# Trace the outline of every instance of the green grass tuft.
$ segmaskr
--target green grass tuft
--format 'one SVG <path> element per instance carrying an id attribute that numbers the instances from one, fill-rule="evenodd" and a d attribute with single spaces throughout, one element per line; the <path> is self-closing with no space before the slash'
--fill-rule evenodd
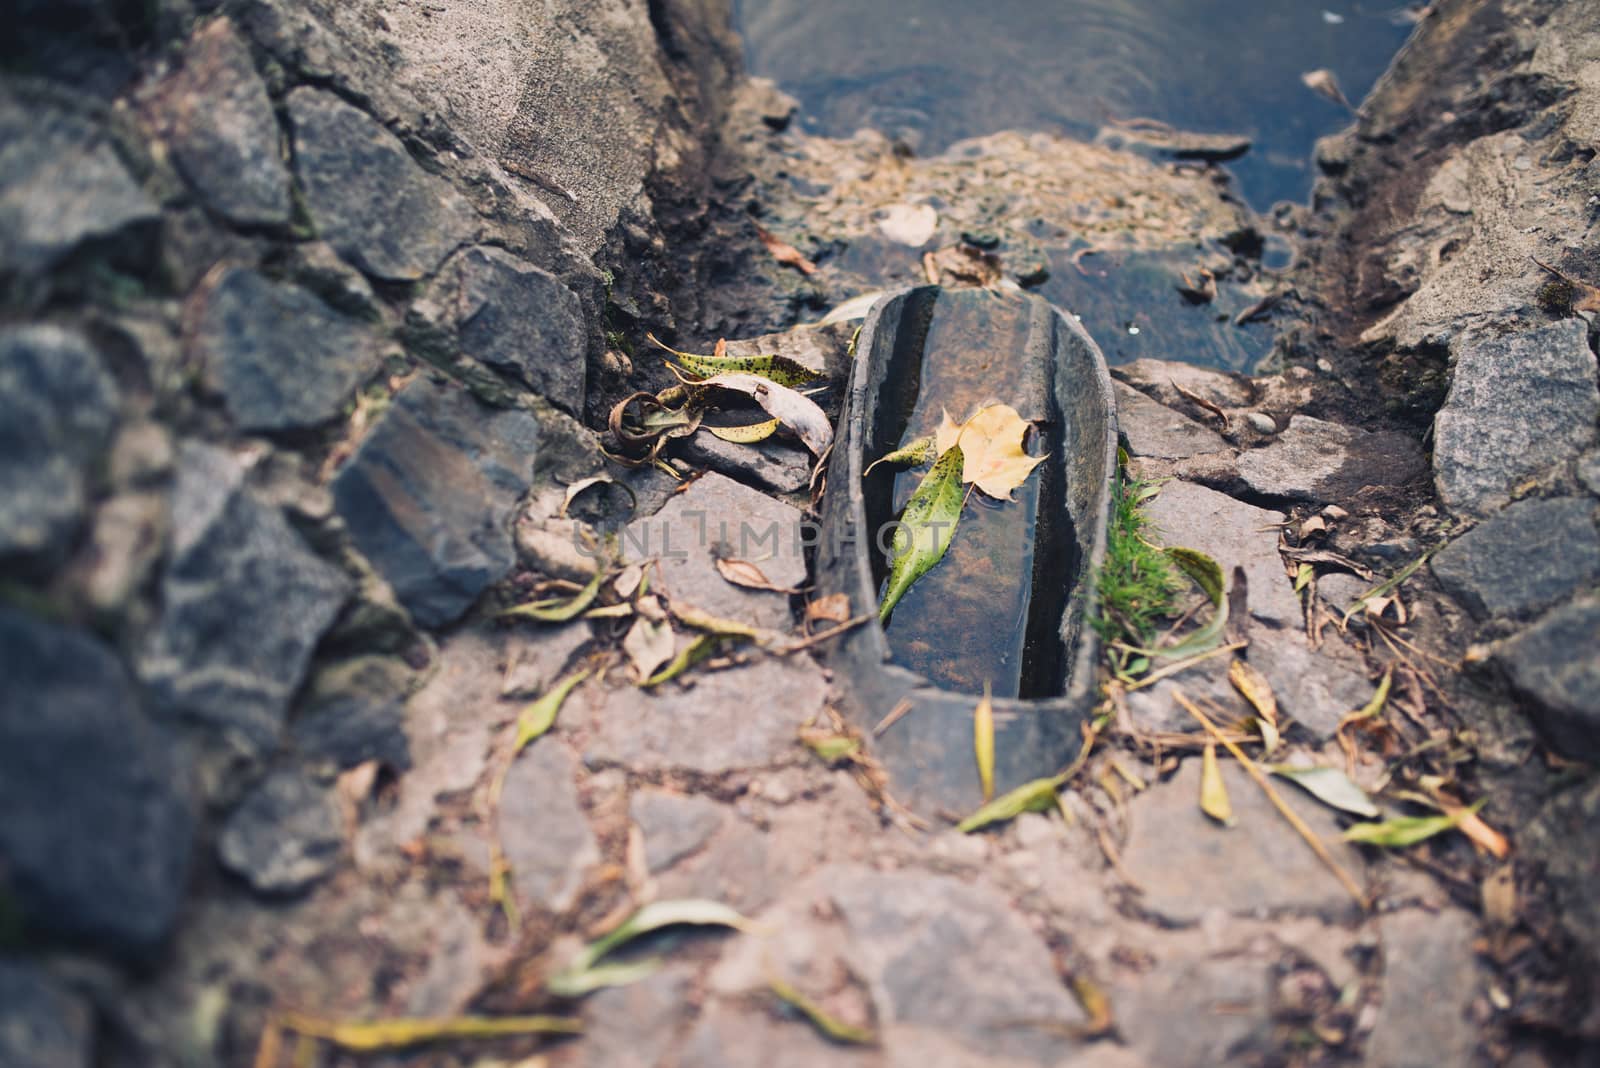
<path id="1" fill-rule="evenodd" d="M 1119 676 L 1130 670 L 1128 651 L 1115 648 L 1115 642 L 1138 648 L 1148 648 L 1155 639 L 1158 621 L 1171 615 L 1183 584 L 1165 552 L 1145 537 L 1148 522 L 1141 505 L 1155 494 L 1158 484 L 1136 479 L 1130 480 L 1120 470 L 1114 490 L 1113 511 L 1108 531 L 1105 561 L 1096 579 L 1096 606 L 1094 625 L 1107 647 L 1107 654 Z"/>

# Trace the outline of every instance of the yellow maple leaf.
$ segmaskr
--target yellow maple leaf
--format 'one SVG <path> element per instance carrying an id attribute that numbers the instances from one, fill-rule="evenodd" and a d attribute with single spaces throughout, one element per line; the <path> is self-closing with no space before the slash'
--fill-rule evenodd
<path id="1" fill-rule="evenodd" d="M 964 456 L 962 479 L 993 498 L 1011 500 L 1013 492 L 1045 457 L 1025 454 L 1023 444 L 1029 425 L 1010 404 L 994 404 L 980 409 L 963 424 L 955 424 L 946 411 L 935 437 L 935 448 L 940 455 L 959 442 Z"/>

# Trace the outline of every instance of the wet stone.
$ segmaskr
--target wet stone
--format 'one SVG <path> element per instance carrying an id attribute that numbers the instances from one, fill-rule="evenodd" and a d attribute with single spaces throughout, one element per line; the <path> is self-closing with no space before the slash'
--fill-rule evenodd
<path id="1" fill-rule="evenodd" d="M 375 339 L 365 324 L 338 314 L 306 290 L 272 281 L 252 269 L 229 269 L 205 295 L 191 342 L 204 356 L 237 426 L 248 431 L 282 431 L 314 426 L 339 416 L 355 387 L 375 367 Z"/>
<path id="2" fill-rule="evenodd" d="M 367 556 L 420 626 L 433 628 L 456 620 L 490 584 L 504 577 L 516 560 L 509 527 L 515 505 L 530 486 L 540 427 L 532 414 L 522 410 L 488 410 L 466 392 L 421 377 L 403 388 L 332 484 L 336 505 L 357 547 Z"/>
<path id="3" fill-rule="evenodd" d="M 0 559 L 12 556 L 55 558 L 62 555 L 81 521 L 86 505 L 88 468 L 107 445 L 117 416 L 117 388 L 92 349 L 77 335 L 47 324 L 0 330 Z"/>
<path id="4" fill-rule="evenodd" d="M 296 167 L 317 234 L 368 274 L 389 281 L 414 281 L 432 272 L 453 248 L 471 237 L 476 221 L 470 206 L 446 184 L 421 169 L 394 135 L 369 116 L 325 91 L 300 87 L 286 97 L 294 132 Z"/>
<path id="5" fill-rule="evenodd" d="M 811 455 L 802 448 L 777 442 L 765 442 L 752 445 L 724 441 L 703 429 L 679 442 L 676 449 L 677 454 L 694 466 L 708 469 L 777 494 L 798 493 L 808 489 L 811 479 Z"/>
<path id="6" fill-rule="evenodd" d="M 1507 503 L 1515 484 L 1595 444 L 1600 407 L 1595 354 L 1588 346 L 1586 325 L 1579 317 L 1497 337 L 1474 331 L 1457 336 L 1451 346 L 1454 363 L 1452 385 L 1434 424 L 1434 474 L 1440 496 L 1451 509 L 1482 516 Z"/>
<path id="7" fill-rule="evenodd" d="M 634 521 L 625 531 L 621 543 L 630 560 L 659 556 L 658 575 L 666 592 L 714 616 L 741 621 L 769 629 L 787 631 L 793 624 L 787 595 L 736 587 L 721 577 L 714 564 L 719 557 L 754 561 L 775 587 L 794 588 L 805 582 L 803 517 L 798 510 L 719 474 L 708 474 L 695 481 L 689 489 L 672 497 L 659 513 Z"/>
<path id="8" fill-rule="evenodd" d="M 1129 453 L 1134 456 L 1178 460 L 1205 454 L 1230 452 L 1231 448 L 1220 435 L 1186 416 L 1148 397 L 1122 382 L 1113 382 L 1113 389 L 1117 408 L 1118 428 L 1127 445 Z"/>
<path id="9" fill-rule="evenodd" d="M 243 489 L 243 468 L 231 455 L 214 447 L 191 442 L 181 446 L 172 510 L 170 554 L 161 581 L 162 615 L 140 658 L 139 671 L 162 714 L 212 727 L 248 756 L 262 756 L 276 746 L 290 699 L 303 677 L 313 650 L 349 596 L 353 584 L 343 573 L 311 552 L 277 509 L 267 506 Z"/>
<path id="10" fill-rule="evenodd" d="M 516 378 L 568 413 L 580 412 L 585 394 L 587 337 L 582 310 L 577 296 L 551 274 L 500 249 L 480 246 L 460 252 L 444 266 L 431 292 L 432 299 L 452 314 L 462 354 Z"/>
<path id="11" fill-rule="evenodd" d="M 1515 689 L 1533 703 L 1534 718 L 1544 736 L 1554 748 L 1569 758 L 1589 761 L 1600 760 L 1600 660 L 1593 651 L 1600 648 L 1600 599 L 1589 597 L 1554 610 L 1500 647 L 1494 658 L 1505 669 Z"/>
<path id="12" fill-rule="evenodd" d="M 319 670 L 311 679 L 292 727 L 293 741 L 301 753 L 332 762 L 343 770 L 374 759 L 393 769 L 404 770 L 412 766 L 404 727 L 405 703 L 416 676 L 402 660 L 371 655 L 339 663 Z"/>
<path id="13" fill-rule="evenodd" d="M 1255 391 L 1249 379 L 1239 374 L 1178 362 L 1142 358 L 1112 369 L 1113 378 L 1134 387 L 1166 406 L 1179 407 L 1190 402 L 1179 392 L 1178 386 L 1223 408 L 1243 407 L 1253 403 Z"/>
<path id="14" fill-rule="evenodd" d="M 279 128 L 265 85 L 256 71 L 248 47 L 225 17 L 199 28 L 185 50 L 182 68 L 163 87 L 156 104 L 156 123 L 181 173 L 196 188 L 208 207 L 235 223 L 247 225 L 282 225 L 290 221 L 290 177 L 281 157 Z"/>
<path id="15" fill-rule="evenodd" d="M 561 913 L 572 905 L 581 887 L 585 870 L 601 860 L 598 845 L 581 809 L 574 777 L 578 765 L 555 738 L 545 738 L 522 751 L 506 774 L 501 794 L 497 824 L 501 843 L 519 897 L 524 904 Z"/>
<path id="16" fill-rule="evenodd" d="M 1478 1046 L 1477 1029 L 1468 1013 L 1479 984 L 1474 944 L 1480 935 L 1474 917 L 1453 907 L 1438 913 L 1410 909 L 1380 917 L 1378 922 L 1384 960 L 1383 993 L 1376 1024 L 1367 1044 L 1368 1063 L 1386 1068 L 1432 1068 L 1439 1065 L 1468 1065 Z"/>
<path id="17" fill-rule="evenodd" d="M 1412 438 L 1399 432 L 1370 432 L 1298 414 L 1292 416 L 1286 429 L 1265 447 L 1246 451 L 1238 460 L 1238 473 L 1250 490 L 1265 496 L 1320 503 L 1351 502 L 1366 487 L 1399 487 L 1424 475 L 1425 469 L 1420 448 Z"/>
<path id="18" fill-rule="evenodd" d="M 194 816 L 187 769 L 179 742 L 146 718 L 124 668 L 110 650 L 80 632 L 36 621 L 8 609 L 0 609 L 0 807 L 8 816 L 0 822 L 0 898 L 10 898 L 20 912 L 25 931 L 87 944 L 124 957 L 145 957 L 157 949 L 176 919 L 187 878 Z"/>
<path id="19" fill-rule="evenodd" d="M 0 1064 L 22 1068 L 89 1068 L 93 1063 L 94 1023 L 91 1006 L 38 968 L 23 961 L 0 957 Z"/>
<path id="20" fill-rule="evenodd" d="M 653 874 L 659 873 L 704 846 L 723 825 L 727 816 L 724 806 L 703 797 L 675 794 L 657 790 L 640 790 L 630 798 L 630 816 L 643 835 L 647 868 Z"/>
<path id="21" fill-rule="evenodd" d="M 303 891 L 332 872 L 338 863 L 343 841 L 341 815 L 331 788 L 298 771 L 274 771 L 247 796 L 223 826 L 217 847 L 222 866 L 245 879 L 258 893 L 290 896 Z"/>
<path id="22" fill-rule="evenodd" d="M 1130 805 L 1131 834 L 1122 856 L 1128 871 L 1145 890 L 1140 905 L 1171 924 L 1192 924 L 1214 909 L 1236 915 L 1268 915 L 1281 912 L 1313 914 L 1327 918 L 1342 918 L 1356 911 L 1354 900 L 1235 762 L 1223 760 L 1221 772 L 1235 813 L 1236 827 L 1221 827 L 1199 810 L 1201 760 L 1185 759 L 1175 776 L 1139 795 Z M 1283 789 L 1284 798 L 1325 842 L 1342 867 L 1360 881 L 1363 861 L 1354 847 L 1339 841 L 1339 827 L 1333 814 L 1313 799 Z"/>
<path id="23" fill-rule="evenodd" d="M 0 94 L 0 273 L 45 271 L 89 240 L 118 242 L 130 251 L 145 248 L 153 237 L 161 212 L 124 168 L 109 138 L 88 120 L 49 106 L 27 105 Z"/>
<path id="24" fill-rule="evenodd" d="M 1595 503 L 1584 498 L 1518 501 L 1445 547 L 1432 558 L 1431 566 L 1442 587 L 1480 618 L 1491 616 L 1524 616 L 1554 603 L 1600 580 L 1600 533 L 1595 526 Z"/>
<path id="25" fill-rule="evenodd" d="M 608 691 L 595 718 L 594 733 L 584 757 L 591 766 L 619 764 L 638 771 L 683 770 L 713 775 L 732 770 L 767 767 L 799 756 L 795 731 L 822 707 L 825 684 L 819 673 L 804 659 L 767 657 L 752 664 L 728 670 L 708 671 L 691 668 L 684 677 L 692 686 L 668 683 L 647 692 L 624 687 Z"/>
<path id="26" fill-rule="evenodd" d="M 1231 587 L 1234 566 L 1243 566 L 1248 584 L 1248 604 L 1251 617 L 1278 627 L 1298 627 L 1301 621 L 1300 603 L 1284 573 L 1277 545 L 1277 528 L 1284 520 L 1284 514 L 1246 504 L 1219 492 L 1176 480 L 1165 485 L 1144 511 L 1161 533 L 1163 544 L 1191 547 L 1207 554 L 1220 564 Z"/>

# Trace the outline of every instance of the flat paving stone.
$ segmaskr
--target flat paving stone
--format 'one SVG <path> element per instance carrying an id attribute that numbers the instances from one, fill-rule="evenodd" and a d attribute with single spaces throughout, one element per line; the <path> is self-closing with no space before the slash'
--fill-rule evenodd
<path id="1" fill-rule="evenodd" d="M 1239 408 L 1254 403 L 1256 390 L 1248 378 L 1239 374 L 1173 361 L 1141 358 L 1111 369 L 1112 378 L 1136 388 L 1162 404 L 1176 407 L 1188 402 L 1179 391 L 1180 387 L 1223 408 Z"/>
<path id="2" fill-rule="evenodd" d="M 1284 430 L 1266 446 L 1244 452 L 1238 459 L 1238 475 L 1253 492 L 1266 496 L 1318 503 L 1350 503 L 1367 487 L 1402 487 L 1426 474 L 1421 448 L 1413 438 L 1399 432 L 1371 432 L 1295 413 Z"/>
<path id="3" fill-rule="evenodd" d="M 1249 611 L 1253 618 L 1277 627 L 1299 627 L 1302 617 L 1299 600 L 1284 572 L 1278 549 L 1277 528 L 1286 520 L 1283 513 L 1255 507 L 1223 494 L 1191 483 L 1176 481 L 1165 484 L 1144 511 L 1161 535 L 1162 544 L 1195 548 L 1219 562 L 1230 585 L 1234 566 L 1243 566 L 1247 578 Z"/>
<path id="4" fill-rule="evenodd" d="M 1119 381 L 1113 383 L 1119 431 L 1126 442 L 1129 453 L 1134 456 L 1173 460 L 1187 459 L 1199 455 L 1230 452 L 1232 447 L 1216 432 Z"/>
<path id="5" fill-rule="evenodd" d="M 666 1062 L 667 1054 L 676 1041 L 678 1031 L 692 1013 L 692 975 L 683 970 L 666 970 L 634 984 L 600 991 L 584 999 L 581 1009 L 587 1026 L 582 1040 L 558 1047 L 549 1056 L 553 1068 L 653 1068 Z M 707 1062 L 693 1060 L 686 1063 L 698 1066 Z"/>
<path id="6" fill-rule="evenodd" d="M 1600 658 L 1593 654 L 1600 646 L 1600 598 L 1588 597 L 1554 610 L 1502 645 L 1494 658 L 1506 671 L 1516 691 L 1532 701 L 1535 721 L 1550 744 L 1569 758 L 1590 761 L 1600 759 Z"/>
<path id="7" fill-rule="evenodd" d="M 1585 498 L 1517 501 L 1435 553 L 1430 565 L 1444 589 L 1480 618 L 1495 616 L 1526 616 L 1600 582 L 1600 530 L 1595 525 L 1595 501 Z"/>
<path id="8" fill-rule="evenodd" d="M 1441 1065 L 1471 1065 L 1480 1040 L 1469 1010 L 1481 984 L 1474 945 L 1480 934 L 1476 919 L 1459 909 L 1451 908 L 1438 913 L 1407 909 L 1378 919 L 1384 962 L 1382 998 L 1375 1026 L 1367 1044 L 1367 1064 L 1375 1068 L 1434 1068 Z"/>
<path id="9" fill-rule="evenodd" d="M 807 581 L 803 555 L 806 533 L 800 511 L 724 476 L 712 473 L 701 476 L 685 491 L 673 497 L 658 513 L 632 522 L 622 536 L 622 546 L 629 559 L 658 558 L 659 589 L 712 615 L 778 631 L 791 630 L 792 618 L 787 595 L 733 586 L 715 568 L 717 558 L 745 559 L 756 564 L 775 587 L 795 588 Z"/>
<path id="10" fill-rule="evenodd" d="M 280 152 L 280 129 L 265 85 L 256 70 L 248 47 L 227 17 L 202 25 L 185 46 L 182 67 L 162 86 L 154 104 L 156 125 L 182 175 L 196 188 L 206 205 L 232 222 L 247 225 L 284 225 L 291 219 L 290 177 Z"/>
<path id="11" fill-rule="evenodd" d="M 1596 356 L 1587 343 L 1587 326 L 1579 317 L 1499 336 L 1476 330 L 1462 333 L 1450 343 L 1454 362 L 1450 390 L 1434 422 L 1433 467 L 1440 498 L 1454 511 L 1484 516 L 1509 502 L 1511 488 L 1560 459 L 1578 454 L 1595 443 L 1600 409 Z"/>
<path id="12" fill-rule="evenodd" d="M 630 799 L 629 815 L 643 835 L 646 864 L 652 874 L 660 873 L 684 857 L 700 849 L 730 818 L 725 806 L 703 797 L 646 789 L 635 792 Z"/>
<path id="13" fill-rule="evenodd" d="M 1352 916 L 1358 911 L 1350 895 L 1235 761 L 1223 759 L 1220 770 L 1234 810 L 1235 826 L 1223 828 L 1199 809 L 1201 760 L 1184 759 L 1176 775 L 1138 795 L 1130 804 L 1130 835 L 1122 856 L 1127 870 L 1144 889 L 1140 906 L 1173 924 L 1195 924 L 1213 910 L 1242 916 L 1302 913 L 1336 920 Z M 1339 825 L 1330 809 L 1286 787 L 1279 791 L 1353 877 L 1362 880 L 1363 860 L 1355 847 L 1339 840 Z"/>
<path id="14" fill-rule="evenodd" d="M 317 234 L 370 276 L 389 281 L 415 281 L 433 272 L 452 250 L 472 236 L 477 218 L 465 200 L 441 179 L 427 173 L 415 162 L 397 137 L 371 117 L 331 93 L 303 86 L 285 97 L 294 135 L 295 165 Z"/>
<path id="15" fill-rule="evenodd" d="M 511 869 L 514 886 L 523 903 L 560 913 L 569 908 L 580 891 L 585 870 L 600 861 L 599 846 L 580 806 L 575 781 L 577 763 L 555 738 L 545 738 L 526 748 L 507 771 L 500 799 L 498 826 L 501 845 Z"/>
<path id="16" fill-rule="evenodd" d="M 826 687 L 819 670 L 808 659 L 767 657 L 742 667 L 713 671 L 691 669 L 682 678 L 693 685 L 670 682 L 648 691 L 624 687 L 609 690 L 601 701 L 584 759 L 591 764 L 619 764 L 637 771 L 683 770 L 715 775 L 736 769 L 769 767 L 799 755 L 796 733 L 801 725 L 822 708 Z"/>

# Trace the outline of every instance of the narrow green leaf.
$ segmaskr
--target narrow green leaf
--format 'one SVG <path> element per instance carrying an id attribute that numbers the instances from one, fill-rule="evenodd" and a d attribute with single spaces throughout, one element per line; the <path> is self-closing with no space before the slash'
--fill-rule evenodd
<path id="1" fill-rule="evenodd" d="M 948 450 L 926 474 L 908 502 L 892 534 L 890 568 L 886 592 L 879 613 L 880 622 L 887 622 L 895 606 L 912 584 L 940 561 L 952 540 L 964 501 L 962 478 L 963 454 L 957 445 Z"/>
<path id="2" fill-rule="evenodd" d="M 722 440 L 737 444 L 754 444 L 771 437 L 779 427 L 780 421 L 776 418 L 757 423 L 741 426 L 706 426 L 705 428 L 716 437 Z"/>
<path id="3" fill-rule="evenodd" d="M 846 1044 L 869 1045 L 875 1044 L 877 1040 L 873 1031 L 843 1022 L 832 1016 L 794 987 L 777 976 L 768 975 L 769 987 L 777 997 L 800 1012 L 827 1038 Z"/>
<path id="4" fill-rule="evenodd" d="M 519 715 L 513 753 L 519 753 L 529 744 L 544 734 L 553 726 L 560 708 L 571 691 L 591 673 L 587 668 L 570 674 L 560 680 L 546 693 L 525 707 Z"/>
<path id="5" fill-rule="evenodd" d="M 656 956 L 637 961 L 614 962 L 597 964 L 581 972 L 571 973 L 564 971 L 550 978 L 545 985 L 549 993 L 562 998 L 577 998 L 600 989 L 630 985 L 650 977 L 664 967 L 664 961 Z"/>
<path id="6" fill-rule="evenodd" d="M 653 902 L 638 909 L 615 929 L 586 946 L 568 967 L 560 973 L 560 982 L 578 983 L 582 974 L 588 972 L 607 954 L 630 941 L 650 932 L 677 925 L 722 926 L 748 931 L 754 928 L 752 922 L 730 907 L 719 902 L 702 899 L 680 899 Z"/>
<path id="7" fill-rule="evenodd" d="M 802 730 L 800 738 L 818 757 L 827 763 L 832 764 L 849 756 L 858 751 L 861 745 L 861 740 L 847 735 L 814 730 Z"/>
<path id="8" fill-rule="evenodd" d="M 1440 833 L 1457 828 L 1468 815 L 1475 814 L 1485 803 L 1481 800 L 1450 815 L 1415 817 L 1397 817 L 1378 823 L 1361 823 L 1348 828 L 1343 835 L 1344 840 L 1392 848 L 1404 848 L 1421 842 Z"/>
<path id="9" fill-rule="evenodd" d="M 639 684 L 641 688 L 651 688 L 677 677 L 689 668 L 711 655 L 721 639 L 718 634 L 702 634 L 677 653 L 675 657 L 659 671 L 644 680 Z"/>
<path id="10" fill-rule="evenodd" d="M 534 1034 L 579 1034 L 583 1029 L 582 1020 L 547 1016 L 495 1017 L 468 1016 L 445 1018 L 394 1018 L 357 1022 L 331 1021 L 290 1013 L 283 1018 L 283 1024 L 297 1033 L 326 1041 L 350 1051 L 367 1052 L 400 1050 L 419 1045 L 448 1040 L 475 1039 Z"/>
<path id="11" fill-rule="evenodd" d="M 1433 554 L 1436 549 L 1430 549 L 1415 560 L 1409 563 L 1389 579 L 1362 594 L 1347 610 L 1342 617 L 1341 626 L 1348 623 L 1352 616 L 1363 608 L 1370 600 L 1388 596 L 1415 573 Z"/>
<path id="12" fill-rule="evenodd" d="M 1059 776 L 1030 781 L 985 804 L 958 825 L 958 830 L 964 833 L 970 833 L 995 823 L 1007 821 L 1025 812 L 1038 812 L 1047 811 L 1056 805 L 1057 791 L 1064 782 Z"/>
<path id="13" fill-rule="evenodd" d="M 915 439 L 902 447 L 884 455 L 872 463 L 863 473 L 863 478 L 880 464 L 894 464 L 906 466 L 916 466 L 935 458 L 935 436 L 929 435 Z"/>
<path id="14" fill-rule="evenodd" d="M 990 683 L 985 680 L 984 695 L 975 709 L 974 718 L 974 747 L 983 799 L 986 803 L 993 799 L 994 785 L 995 738 L 995 725 Z"/>
<path id="15" fill-rule="evenodd" d="M 1206 623 L 1191 633 L 1180 643 L 1161 649 L 1138 649 L 1130 651 L 1149 656 L 1158 656 L 1169 659 L 1181 659 L 1206 650 L 1212 646 L 1227 623 L 1228 611 L 1224 574 L 1220 565 L 1212 557 L 1193 549 L 1178 547 L 1161 550 L 1173 563 L 1198 585 L 1212 603 L 1213 611 Z"/>
<path id="16" fill-rule="evenodd" d="M 1293 782 L 1324 803 L 1339 810 L 1374 820 L 1380 815 L 1380 811 L 1367 794 L 1341 771 L 1331 767 L 1298 767 L 1287 765 L 1273 765 L 1266 770 Z"/>
<path id="17" fill-rule="evenodd" d="M 605 567 L 597 566 L 595 574 L 588 584 L 570 599 L 546 599 L 506 609 L 500 613 L 500 618 L 524 618 L 542 622 L 564 622 L 572 620 L 585 611 L 596 598 L 607 572 Z"/>
<path id="18" fill-rule="evenodd" d="M 650 340 L 673 355 L 685 371 L 700 377 L 708 378 L 727 373 L 755 375 L 791 388 L 818 381 L 824 376 L 787 357 L 776 355 L 760 355 L 744 357 L 698 355 L 671 349 L 649 334 Z"/>
<path id="19" fill-rule="evenodd" d="M 1205 814 L 1225 826 L 1231 826 L 1234 822 L 1230 799 L 1223 781 L 1214 745 L 1208 743 L 1203 752 L 1200 798 L 1200 807 Z"/>

